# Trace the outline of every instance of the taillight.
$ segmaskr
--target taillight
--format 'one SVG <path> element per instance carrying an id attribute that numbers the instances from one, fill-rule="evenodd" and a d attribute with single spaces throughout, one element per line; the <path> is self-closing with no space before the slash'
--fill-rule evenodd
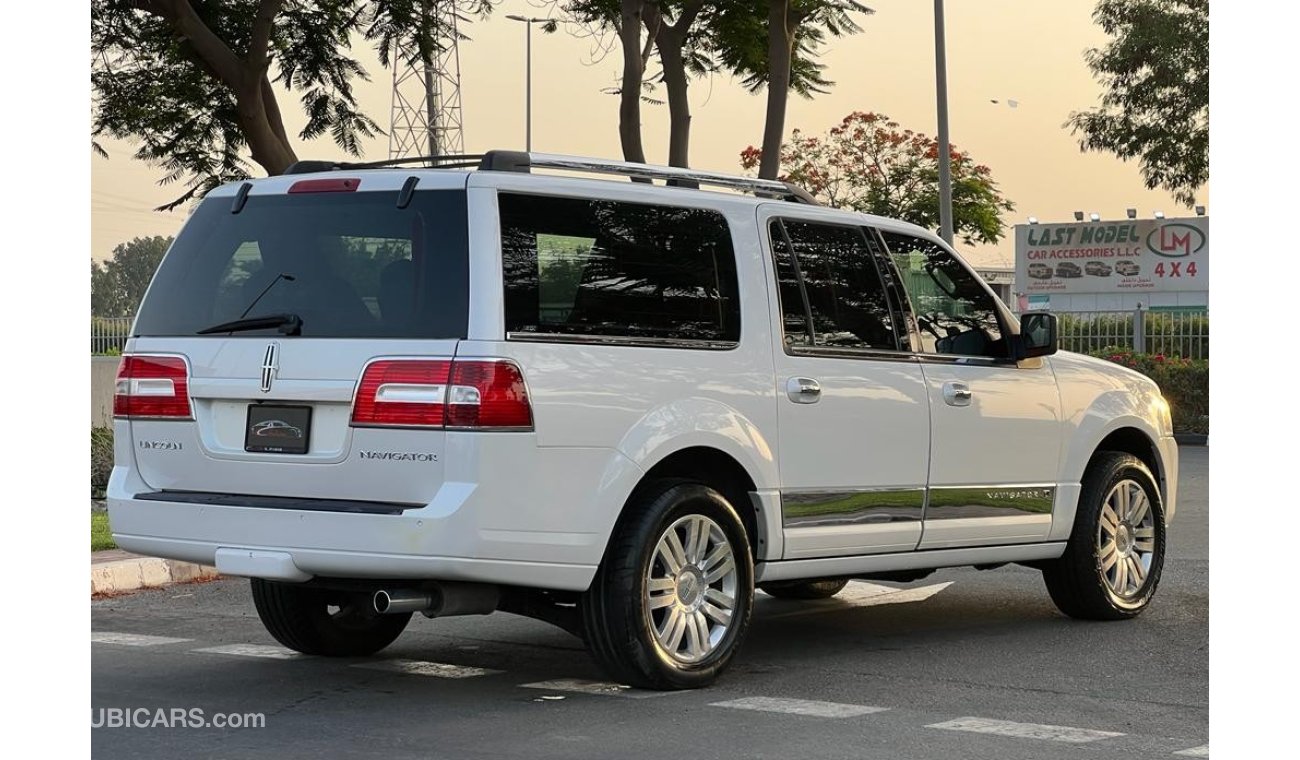
<path id="1" fill-rule="evenodd" d="M 532 429 L 531 407 L 521 370 L 514 363 L 507 361 L 456 360 L 453 365 L 446 424 L 450 428 L 505 428 Z"/>
<path id="2" fill-rule="evenodd" d="M 145 418 L 187 420 L 193 418 L 188 393 L 188 371 L 184 360 L 180 357 L 127 355 L 122 358 L 117 376 L 114 400 L 114 417 L 126 419 L 138 419 Z"/>
<path id="3" fill-rule="evenodd" d="M 359 427 L 420 427 L 470 429 L 532 429 L 531 409 L 522 373 L 516 364 L 503 360 L 464 360 L 380 360 L 368 365 L 359 385 L 352 415 L 352 425 Z"/>

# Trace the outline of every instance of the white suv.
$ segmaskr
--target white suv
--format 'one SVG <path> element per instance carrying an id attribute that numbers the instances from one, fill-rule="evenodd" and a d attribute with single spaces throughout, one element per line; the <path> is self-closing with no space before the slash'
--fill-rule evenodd
<path id="1" fill-rule="evenodd" d="M 200 203 L 164 260 L 146 296 L 123 357 L 115 402 L 116 463 L 108 490 L 115 541 L 130 551 L 213 564 L 224 574 L 251 577 L 253 600 L 269 632 L 287 647 L 315 655 L 368 656 L 394 641 L 416 611 L 432 617 L 503 610 L 547 620 L 579 635 L 611 677 L 636 686 L 666 689 L 706 686 L 729 664 L 744 636 L 757 588 L 775 597 L 805 599 L 831 597 L 852 577 L 912 581 L 940 567 L 1021 563 L 1042 569 L 1055 604 L 1074 618 L 1127 619 L 1147 606 L 1159 581 L 1178 477 L 1168 406 L 1149 379 L 1106 362 L 1056 351 L 1055 319 L 1043 313 L 1015 317 L 947 246 L 928 231 L 905 223 L 817 206 L 804 193 L 782 183 L 564 156 L 492 152 L 473 170 L 463 159 L 415 169 L 310 162 L 283 176 L 218 187 Z M 632 175 L 639 183 L 571 175 Z"/>

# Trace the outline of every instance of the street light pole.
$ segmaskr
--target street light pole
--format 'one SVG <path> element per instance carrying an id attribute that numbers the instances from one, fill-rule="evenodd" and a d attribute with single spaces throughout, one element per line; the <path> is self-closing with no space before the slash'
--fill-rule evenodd
<path id="1" fill-rule="evenodd" d="M 953 240 L 951 153 L 948 119 L 945 28 L 944 23 L 944 0 L 935 0 L 935 38 L 936 86 L 938 125 L 938 154 L 940 209 L 940 235 L 945 242 L 951 245 Z"/>
<path id="2" fill-rule="evenodd" d="M 520 15 L 507 15 L 507 19 L 524 23 L 526 27 L 526 139 L 526 151 L 531 153 L 531 90 L 532 86 L 531 65 L 531 31 L 533 24 L 542 23 L 547 23 L 549 19 L 524 17 Z"/>

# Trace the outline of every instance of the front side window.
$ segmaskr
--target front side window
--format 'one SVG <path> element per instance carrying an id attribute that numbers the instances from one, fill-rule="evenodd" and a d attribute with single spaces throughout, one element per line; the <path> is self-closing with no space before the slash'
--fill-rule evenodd
<path id="1" fill-rule="evenodd" d="M 775 218 L 768 227 L 775 258 L 786 345 L 854 349 L 899 350 L 893 313 L 868 243 L 861 230 L 854 227 Z"/>
<path id="2" fill-rule="evenodd" d="M 968 269 L 948 250 L 934 241 L 906 234 L 881 230 L 881 235 L 900 273 L 918 323 L 923 350 L 936 354 L 1005 358 L 1008 354 L 994 297 Z"/>
<path id="3" fill-rule="evenodd" d="M 723 215 L 711 210 L 600 200 L 503 193 L 499 193 L 505 294 L 506 331 L 514 335 L 593 336 L 621 338 L 734 342 L 740 339 L 740 315 L 735 261 L 729 228 Z"/>

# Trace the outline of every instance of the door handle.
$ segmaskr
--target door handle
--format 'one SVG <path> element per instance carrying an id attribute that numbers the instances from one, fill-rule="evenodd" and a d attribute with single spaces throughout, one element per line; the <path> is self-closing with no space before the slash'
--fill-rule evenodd
<path id="1" fill-rule="evenodd" d="M 969 406 L 973 395 L 967 384 L 959 381 L 948 381 L 943 386 L 943 395 L 945 403 L 951 406 Z"/>
<path id="2" fill-rule="evenodd" d="M 817 380 L 803 377 L 793 377 L 788 379 L 786 387 L 788 397 L 795 403 L 806 404 L 816 403 L 820 399 L 821 388 Z"/>

